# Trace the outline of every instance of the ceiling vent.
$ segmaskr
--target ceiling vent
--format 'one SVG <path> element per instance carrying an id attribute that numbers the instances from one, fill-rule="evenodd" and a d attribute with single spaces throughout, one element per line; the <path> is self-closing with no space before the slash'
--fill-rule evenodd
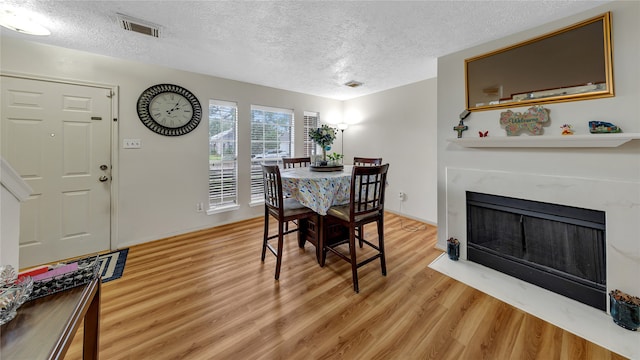
<path id="1" fill-rule="evenodd" d="M 125 15 L 121 14 L 117 14 L 118 23 L 120 24 L 120 27 L 128 31 L 136 32 L 141 34 L 159 38 L 160 26 L 143 20 L 138 19 Z"/>
<path id="2" fill-rule="evenodd" d="M 362 86 L 363 84 L 363 83 L 356 81 L 352 80 L 344 84 L 345 85 L 352 88 L 356 88 Z"/>

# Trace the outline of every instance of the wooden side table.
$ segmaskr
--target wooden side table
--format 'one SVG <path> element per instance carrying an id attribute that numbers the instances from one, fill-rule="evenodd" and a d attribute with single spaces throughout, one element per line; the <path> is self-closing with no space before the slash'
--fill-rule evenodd
<path id="1" fill-rule="evenodd" d="M 25 303 L 19 309 L 15 318 L 0 328 L 0 359 L 63 359 L 80 325 L 84 321 L 83 359 L 98 359 L 101 278 L 97 278 L 84 286 L 74 288 Z"/>

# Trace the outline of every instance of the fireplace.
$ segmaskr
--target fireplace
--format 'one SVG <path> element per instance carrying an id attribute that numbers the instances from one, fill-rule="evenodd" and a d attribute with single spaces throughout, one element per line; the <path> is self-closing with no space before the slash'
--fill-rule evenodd
<path id="1" fill-rule="evenodd" d="M 568 297 L 606 312 L 606 302 L 607 298 L 606 273 L 605 213 L 601 211 L 475 192 L 466 191 L 467 221 L 467 259 Z"/>
<path id="2" fill-rule="evenodd" d="M 640 220 L 640 180 L 629 181 L 610 178 L 598 178 L 569 175 L 559 167 L 556 174 L 537 174 L 529 172 L 451 167 L 446 167 L 446 182 L 443 187 L 439 187 L 439 202 L 445 206 L 439 214 L 438 248 L 445 251 L 447 238 L 458 238 L 460 245 L 460 261 L 452 261 L 444 254 L 432 263 L 430 267 L 510 305 L 629 358 L 640 359 L 640 352 L 637 347 L 637 333 L 623 329 L 614 323 L 607 311 L 581 303 L 564 295 L 554 292 L 468 259 L 468 246 L 466 193 L 471 192 L 498 195 L 509 198 L 530 200 L 548 204 L 556 204 L 585 209 L 595 209 L 606 213 L 605 247 L 606 259 L 606 284 L 607 292 L 617 289 L 636 295 L 640 293 L 640 283 L 637 278 L 640 273 Z M 596 175 L 609 176 L 598 171 Z"/>

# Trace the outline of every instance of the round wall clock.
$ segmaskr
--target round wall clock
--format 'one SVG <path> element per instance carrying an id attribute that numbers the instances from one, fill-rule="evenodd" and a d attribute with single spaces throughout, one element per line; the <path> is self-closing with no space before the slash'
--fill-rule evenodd
<path id="1" fill-rule="evenodd" d="M 160 84 L 149 87 L 140 96 L 137 103 L 137 112 L 139 117 L 143 124 L 151 130 L 159 134 L 167 136 L 177 136 L 187 134 L 196 128 L 202 117 L 202 109 L 198 100 L 191 92 L 184 88 L 176 85 L 168 84 Z"/>

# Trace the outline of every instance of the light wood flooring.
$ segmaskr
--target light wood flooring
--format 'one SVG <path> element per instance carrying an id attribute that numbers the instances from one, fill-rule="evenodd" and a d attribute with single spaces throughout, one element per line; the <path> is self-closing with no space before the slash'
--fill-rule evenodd
<path id="1" fill-rule="evenodd" d="M 623 359 L 613 353 L 428 268 L 428 264 L 441 253 L 435 246 L 437 228 L 388 213 L 385 225 L 388 276 L 381 276 L 379 261 L 360 268 L 360 294 L 355 294 L 352 288 L 350 265 L 330 253 L 324 268 L 318 266 L 312 244 L 298 249 L 295 234 L 287 235 L 280 281 L 274 281 L 275 257 L 268 253 L 264 264 L 260 260 L 263 218 L 259 218 L 131 247 L 123 277 L 104 284 L 102 290 L 100 355 L 103 360 L 133 359 L 474 359 Z M 81 359 L 81 336 L 76 336 L 65 359 Z M 366 233 L 374 236 L 376 225 L 367 225 Z"/>

